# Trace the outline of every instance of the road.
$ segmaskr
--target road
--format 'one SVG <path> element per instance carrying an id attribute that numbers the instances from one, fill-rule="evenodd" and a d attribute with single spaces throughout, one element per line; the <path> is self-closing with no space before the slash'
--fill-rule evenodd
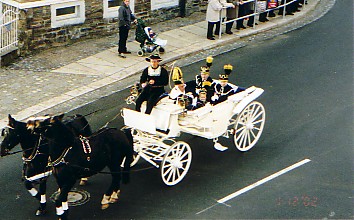
<path id="1" fill-rule="evenodd" d="M 352 2 L 348 0 L 337 1 L 333 8 L 322 18 L 303 28 L 223 54 L 215 57 L 211 72 L 214 78 L 221 72 L 224 64 L 230 63 L 235 67 L 230 81 L 244 87 L 255 85 L 264 89 L 264 93 L 259 100 L 266 108 L 266 125 L 261 138 L 254 148 L 245 153 L 238 152 L 233 144 L 232 139 L 220 139 L 224 145 L 229 146 L 229 150 L 222 152 L 214 151 L 212 141 L 185 134 L 179 138 L 190 144 L 193 152 L 192 165 L 185 179 L 177 186 L 168 187 L 163 184 L 159 170 L 142 161 L 133 168 L 130 185 L 123 185 L 119 204 L 112 205 L 108 210 L 101 211 L 99 204 L 105 186 L 109 184 L 109 176 L 100 174 L 90 179 L 89 185 L 82 188 L 90 193 L 90 201 L 84 205 L 70 208 L 71 219 L 260 219 L 284 219 L 295 218 L 318 219 L 353 219 L 353 213 L 353 99 L 353 57 L 352 18 Z M 1 219 L 35 219 L 34 214 L 37 204 L 24 189 L 20 180 L 20 155 L 0 159 L 1 212 Z M 101 108 L 101 110 L 88 118 L 94 130 L 99 128 L 116 116 L 120 109 L 127 106 L 122 101 L 129 92 L 125 90 L 104 98 L 69 113 L 78 113 L 85 114 Z M 196 73 L 204 61 L 181 68 L 184 73 Z M 54 219 L 54 203 L 47 206 L 50 211 L 43 219 Z M 118 117 L 111 122 L 110 126 L 119 127 L 123 125 L 122 118 Z M 49 192 L 55 191 L 55 184 L 52 177 L 48 187 Z M 293 169 L 291 166 L 299 162 L 304 162 Z M 232 194 L 241 190 L 245 191 L 239 195 Z M 218 203 L 222 198 L 226 198 L 223 204 Z"/>

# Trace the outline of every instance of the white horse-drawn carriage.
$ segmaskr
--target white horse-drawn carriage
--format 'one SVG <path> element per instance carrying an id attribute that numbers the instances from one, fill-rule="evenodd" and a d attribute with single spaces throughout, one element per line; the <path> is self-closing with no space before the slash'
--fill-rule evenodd
<path id="1" fill-rule="evenodd" d="M 265 120 L 265 111 L 263 105 L 254 100 L 263 93 L 263 89 L 253 86 L 243 91 L 230 96 L 227 100 L 216 105 L 212 105 L 208 104 L 196 110 L 189 111 L 167 98 L 160 101 L 153 109 L 150 115 L 125 108 L 122 110 L 125 126 L 131 129 L 133 134 L 135 156 L 133 166 L 141 157 L 157 168 L 160 168 L 162 180 L 166 185 L 171 186 L 175 185 L 183 179 L 189 170 L 192 158 L 192 152 L 190 147 L 185 141 L 176 141 L 175 138 L 179 137 L 182 132 L 213 140 L 215 149 L 228 149 L 217 142 L 219 137 L 233 137 L 236 148 L 241 151 L 247 151 L 253 147 L 259 139 L 263 131 Z"/>

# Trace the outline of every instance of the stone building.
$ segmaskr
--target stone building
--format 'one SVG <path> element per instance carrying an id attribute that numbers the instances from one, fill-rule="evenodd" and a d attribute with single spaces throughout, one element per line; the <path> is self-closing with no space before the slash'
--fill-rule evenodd
<path id="1" fill-rule="evenodd" d="M 0 0 L 0 21 L 1 49 L 0 56 L 15 50 L 17 55 L 24 56 L 39 50 L 52 47 L 64 45 L 76 40 L 96 36 L 110 35 L 118 32 L 117 20 L 118 14 L 118 10 L 123 0 Z M 141 18 L 148 24 L 164 21 L 183 15 L 187 16 L 193 12 L 201 10 L 201 5 L 205 5 L 206 0 L 130 0 L 130 5 L 134 14 Z M 11 44 L 10 48 L 7 44 Z"/>

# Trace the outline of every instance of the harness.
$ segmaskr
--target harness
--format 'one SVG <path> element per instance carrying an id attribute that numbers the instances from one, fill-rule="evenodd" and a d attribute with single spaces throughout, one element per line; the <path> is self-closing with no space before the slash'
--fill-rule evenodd
<path id="1" fill-rule="evenodd" d="M 72 148 L 73 147 L 70 147 L 66 148 L 63 152 L 55 161 L 51 162 L 51 159 L 49 155 L 48 162 L 48 166 L 52 166 L 53 167 L 57 166 L 62 163 L 65 163 L 65 160 L 64 159 L 67 154 Z"/>
<path id="2" fill-rule="evenodd" d="M 43 140 L 42 137 L 43 136 L 40 136 L 38 141 L 35 147 L 34 146 L 31 154 L 28 158 L 27 158 L 23 156 L 22 159 L 25 162 L 30 162 L 35 159 L 37 155 L 42 154 L 39 150 L 38 150 L 42 140 Z"/>
<path id="3" fill-rule="evenodd" d="M 87 155 L 86 159 L 88 160 L 86 161 L 90 161 L 90 155 L 92 150 L 90 145 L 89 143 L 89 139 L 81 135 L 80 134 L 79 138 L 82 144 L 83 150 L 86 155 Z"/>

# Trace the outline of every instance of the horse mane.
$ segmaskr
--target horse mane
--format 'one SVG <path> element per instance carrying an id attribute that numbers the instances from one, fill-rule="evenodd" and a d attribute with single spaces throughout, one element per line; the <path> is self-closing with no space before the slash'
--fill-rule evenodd
<path id="1" fill-rule="evenodd" d="M 85 117 L 85 116 L 78 114 L 75 115 L 70 117 L 70 119 L 63 122 L 66 126 L 72 130 L 75 136 L 79 136 L 81 135 L 85 137 L 91 136 L 92 134 L 92 130 L 90 125 L 89 124 L 89 123 Z"/>

